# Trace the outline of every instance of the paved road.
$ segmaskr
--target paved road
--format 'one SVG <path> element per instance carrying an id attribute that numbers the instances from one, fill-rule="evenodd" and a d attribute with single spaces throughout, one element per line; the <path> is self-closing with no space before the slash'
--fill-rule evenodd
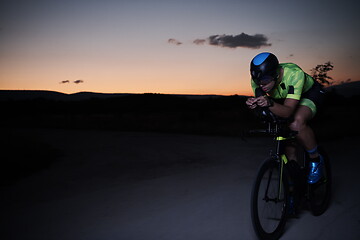
<path id="1" fill-rule="evenodd" d="M 252 138 L 245 141 L 238 138 L 148 133 L 133 133 L 97 131 L 22 130 L 22 133 L 47 142 L 58 149 L 61 154 L 60 158 L 49 168 L 41 171 L 14 184 L 0 189 L 1 198 L 0 203 L 0 239 L 95 240 L 131 239 L 138 240 L 220 240 L 255 239 L 250 220 L 250 195 L 251 187 L 258 166 L 267 154 L 271 144 L 270 139 Z M 321 217 L 314 217 L 308 212 L 303 212 L 298 219 L 291 220 L 282 239 L 353 239 L 360 239 L 360 218 L 359 155 L 359 140 L 352 138 L 327 140 L 323 143 L 332 157 L 334 172 L 334 197 L 330 209 Z"/>

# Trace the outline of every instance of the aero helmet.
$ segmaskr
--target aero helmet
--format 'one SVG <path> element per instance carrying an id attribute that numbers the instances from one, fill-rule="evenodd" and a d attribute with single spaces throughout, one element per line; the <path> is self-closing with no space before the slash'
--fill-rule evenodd
<path id="1" fill-rule="evenodd" d="M 263 77 L 271 77 L 275 79 L 276 79 L 277 75 L 277 70 L 279 63 L 278 59 L 277 58 L 274 54 L 268 52 L 264 52 L 255 56 L 252 60 L 250 66 L 250 71 L 252 79 L 257 83 L 259 83 Z"/>

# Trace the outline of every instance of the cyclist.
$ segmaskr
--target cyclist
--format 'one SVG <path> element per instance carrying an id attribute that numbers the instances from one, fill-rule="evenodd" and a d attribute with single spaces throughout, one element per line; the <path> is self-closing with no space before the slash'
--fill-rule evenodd
<path id="1" fill-rule="evenodd" d="M 321 179 L 323 172 L 323 157 L 318 152 L 318 148 L 314 133 L 307 123 L 315 115 L 317 110 L 323 99 L 323 93 L 321 85 L 294 63 L 280 63 L 274 54 L 268 52 L 264 52 L 255 56 L 252 60 L 250 65 L 251 81 L 251 85 L 256 97 L 247 98 L 246 103 L 251 110 L 257 107 L 267 107 L 274 114 L 280 117 L 286 118 L 293 117 L 293 121 L 289 125 L 290 129 L 298 132 L 296 139 L 301 143 L 308 153 L 310 158 L 308 179 L 308 183 L 313 184 Z M 287 150 L 289 160 L 296 160 L 295 151 L 293 147 L 289 146 Z"/>

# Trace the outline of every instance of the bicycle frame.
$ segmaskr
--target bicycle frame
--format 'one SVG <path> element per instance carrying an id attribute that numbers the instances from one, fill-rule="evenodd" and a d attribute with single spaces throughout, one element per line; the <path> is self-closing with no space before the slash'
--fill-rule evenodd
<path id="1" fill-rule="evenodd" d="M 288 162 L 288 160 L 285 153 L 285 143 L 286 141 L 295 137 L 297 133 L 296 131 L 293 131 L 287 128 L 283 128 L 284 122 L 274 118 L 272 122 L 268 122 L 268 128 L 264 130 L 265 129 L 259 130 L 253 130 L 253 132 L 264 133 L 274 136 L 274 139 L 276 143 L 276 152 L 274 155 L 271 150 L 270 155 L 273 160 L 274 159 L 279 162 L 279 172 L 280 176 L 278 186 L 279 186 L 278 199 L 279 201 L 283 191 L 282 187 L 282 183 L 284 176 L 284 168 L 285 166 Z M 265 194 L 266 196 L 267 194 L 267 190 Z"/>
<path id="2" fill-rule="evenodd" d="M 279 187 L 279 191 L 278 196 L 279 200 L 282 193 L 282 186 L 284 167 L 286 163 L 287 165 L 288 160 L 284 152 L 283 151 L 283 141 L 285 141 L 289 138 L 285 138 L 283 137 L 279 136 L 275 139 L 277 143 L 276 150 L 276 157 L 279 162 L 280 160 L 280 172 Z"/>
<path id="3" fill-rule="evenodd" d="M 278 239 L 283 233 L 287 219 L 288 214 L 296 214 L 296 209 L 297 201 L 301 202 L 303 197 L 305 198 L 313 215 L 318 216 L 325 212 L 328 206 L 331 193 L 331 171 L 328 159 L 324 154 L 326 173 L 325 178 L 318 184 L 308 184 L 306 180 L 305 175 L 308 158 L 305 152 L 303 158 L 303 166 L 300 166 L 296 163 L 288 160 L 286 148 L 288 144 L 287 140 L 293 139 L 298 133 L 289 129 L 288 124 L 291 120 L 281 119 L 276 117 L 269 111 L 265 109 L 261 109 L 261 113 L 268 124 L 267 129 L 255 130 L 250 130 L 249 133 L 262 133 L 274 138 L 274 145 L 270 152 L 270 158 L 267 158 L 261 165 L 259 169 L 252 189 L 251 200 L 251 214 L 254 230 L 260 239 Z M 301 159 L 299 151 L 294 157 Z"/>

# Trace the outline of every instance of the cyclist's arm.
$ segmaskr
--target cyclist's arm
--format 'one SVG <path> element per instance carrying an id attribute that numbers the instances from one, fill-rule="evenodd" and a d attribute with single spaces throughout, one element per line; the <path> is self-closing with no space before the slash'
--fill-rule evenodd
<path id="1" fill-rule="evenodd" d="M 290 98 L 286 98 L 283 104 L 275 103 L 274 101 L 273 106 L 268 107 L 270 108 L 268 109 L 273 113 L 279 117 L 285 118 L 289 118 L 294 112 L 299 102 L 299 100 L 294 99 Z"/>

